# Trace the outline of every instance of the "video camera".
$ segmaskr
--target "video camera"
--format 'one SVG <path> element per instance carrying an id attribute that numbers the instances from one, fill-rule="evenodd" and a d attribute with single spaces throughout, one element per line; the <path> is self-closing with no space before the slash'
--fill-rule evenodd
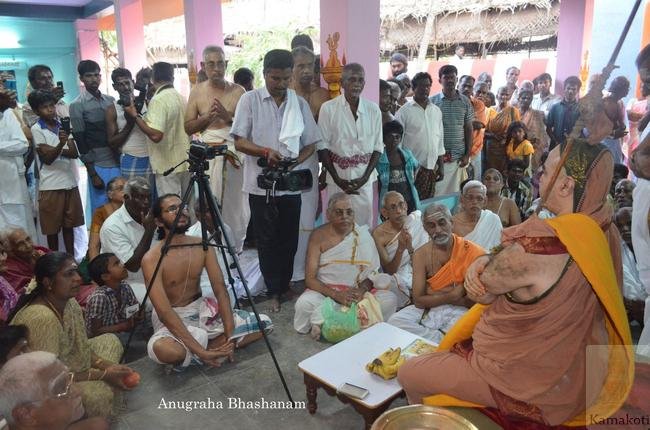
<path id="1" fill-rule="evenodd" d="M 193 140 L 190 142 L 189 157 L 190 162 L 202 162 L 213 159 L 217 156 L 225 155 L 228 149 L 228 146 L 224 144 L 222 145 L 209 145 L 199 140 Z"/>
<path id="2" fill-rule="evenodd" d="M 138 95 L 133 99 L 134 105 L 138 114 L 141 114 L 146 100 L 147 94 L 149 90 L 149 83 L 147 83 L 140 85 L 137 82 L 134 86 L 134 89 L 139 91 Z M 120 97 L 118 103 L 125 107 L 130 106 L 131 102 L 131 94 L 120 94 Z"/>
<path id="3" fill-rule="evenodd" d="M 297 162 L 297 158 L 284 158 L 273 167 L 269 166 L 266 158 L 259 158 L 257 161 L 258 166 L 263 168 L 262 172 L 257 178 L 257 184 L 261 189 L 277 191 L 299 191 L 311 189 L 313 183 L 313 179 L 311 171 L 307 169 L 293 170 L 288 169 Z"/>

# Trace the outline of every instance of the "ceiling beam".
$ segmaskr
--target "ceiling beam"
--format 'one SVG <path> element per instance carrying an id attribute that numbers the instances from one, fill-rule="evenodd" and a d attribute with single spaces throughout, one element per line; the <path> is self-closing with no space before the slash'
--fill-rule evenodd
<path id="1" fill-rule="evenodd" d="M 83 7 L 39 5 L 16 3 L 10 3 L 0 2 L 0 16 L 39 19 L 62 20 L 73 20 L 87 18 L 109 7 L 113 6 L 112 0 L 92 0 Z"/>

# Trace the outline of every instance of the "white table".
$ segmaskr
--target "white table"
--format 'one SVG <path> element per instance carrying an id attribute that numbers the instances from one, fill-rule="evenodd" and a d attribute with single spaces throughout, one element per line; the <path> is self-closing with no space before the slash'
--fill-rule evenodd
<path id="1" fill-rule="evenodd" d="M 380 377 L 370 373 L 365 369 L 365 365 L 388 349 L 399 347 L 403 349 L 417 339 L 427 340 L 404 330 L 382 322 L 371 327 L 302 361 L 298 365 L 303 374 L 307 392 L 308 408 L 310 414 L 314 414 L 317 408 L 316 401 L 317 388 L 321 387 L 331 395 L 336 395 L 343 403 L 349 403 L 364 417 L 366 428 L 370 428 L 375 419 L 385 411 L 393 400 L 404 393 L 396 378 L 387 381 Z M 346 382 L 368 389 L 369 393 L 363 400 L 352 398 L 335 390 Z"/>

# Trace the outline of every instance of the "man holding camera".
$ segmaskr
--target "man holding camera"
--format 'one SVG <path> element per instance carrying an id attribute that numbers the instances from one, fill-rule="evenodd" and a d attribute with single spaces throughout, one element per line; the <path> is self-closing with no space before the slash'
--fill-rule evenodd
<path id="1" fill-rule="evenodd" d="M 191 177 L 186 163 L 179 166 L 171 173 L 164 175 L 165 171 L 186 160 L 189 147 L 189 139 L 184 129 L 184 118 L 185 102 L 182 95 L 173 87 L 174 75 L 174 66 L 165 62 L 158 62 L 153 65 L 153 85 L 155 92 L 148 106 L 147 112 L 144 117 L 138 113 L 134 105 L 124 106 L 125 117 L 133 119 L 138 127 L 148 138 L 148 150 L 151 167 L 155 177 L 155 181 L 158 195 L 169 194 L 177 194 L 182 196 L 189 185 Z M 193 195 L 190 195 L 189 207 L 193 208 Z"/>
<path id="2" fill-rule="evenodd" d="M 248 192 L 253 226 L 258 242 L 258 251 L 260 266 L 271 300 L 271 312 L 280 311 L 280 297 L 288 291 L 293 271 L 293 262 L 298 242 L 301 196 L 299 191 L 285 191 L 270 187 L 263 189 L 258 186 L 258 178 L 262 173 L 262 169 L 258 164 L 258 159 L 270 167 L 266 176 L 276 176 L 281 172 L 271 171 L 288 158 L 297 158 L 293 165 L 303 162 L 314 152 L 314 145 L 320 141 L 320 134 L 307 102 L 296 95 L 295 91 L 288 88 L 292 75 L 293 59 L 290 51 L 283 50 L 271 50 L 265 55 L 263 72 L 265 87 L 248 92 L 242 96 L 238 105 L 231 131 L 237 150 L 246 154 L 244 164 L 244 191 Z M 260 182 L 265 182 L 263 174 Z"/>
<path id="3" fill-rule="evenodd" d="M 246 195 L 242 188 L 243 183 L 242 154 L 236 154 L 233 139 L 230 132 L 236 106 L 240 98 L 246 92 L 241 86 L 227 81 L 225 77 L 227 63 L 223 49 L 219 46 L 209 45 L 204 48 L 201 66 L 209 79 L 198 84 L 190 92 L 185 118 L 185 130 L 187 134 L 200 133 L 203 141 L 210 146 L 227 145 L 229 152 L 223 157 L 217 157 L 210 161 L 210 180 L 212 189 L 222 209 L 223 221 L 232 228 L 234 246 L 237 253 L 242 251 L 250 214 Z"/>
<path id="4" fill-rule="evenodd" d="M 39 64 L 31 67 L 28 71 L 28 79 L 32 90 L 44 90 L 52 92 L 58 102 L 55 105 L 57 117 L 62 118 L 69 117 L 69 108 L 63 99 L 65 92 L 61 81 L 59 81 L 57 86 L 54 85 L 53 74 L 49 66 Z M 38 115 L 34 112 L 28 104 L 22 105 L 23 116 L 23 120 L 29 128 L 34 125 L 39 119 Z"/>
<path id="5" fill-rule="evenodd" d="M 146 178 L 153 185 L 153 176 L 150 164 L 147 147 L 147 137 L 139 127 L 135 127 L 135 118 L 125 115 L 124 108 L 133 105 L 137 112 L 141 114 L 144 106 L 144 97 L 147 89 L 140 90 L 141 94 L 136 99 L 133 94 L 134 84 L 130 70 L 123 68 L 117 68 L 110 74 L 113 82 L 113 88 L 119 93 L 119 100 L 106 108 L 106 121 L 107 137 L 109 146 L 116 151 L 121 151 L 120 168 L 121 176 L 128 179 L 138 176 Z"/>

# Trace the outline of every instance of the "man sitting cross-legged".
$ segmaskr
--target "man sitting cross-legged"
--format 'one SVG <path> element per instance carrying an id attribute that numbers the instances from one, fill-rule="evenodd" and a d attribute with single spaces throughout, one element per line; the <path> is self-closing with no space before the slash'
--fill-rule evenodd
<path id="1" fill-rule="evenodd" d="M 153 305 L 152 321 L 154 332 L 148 343 L 148 353 L 150 358 L 158 363 L 188 366 L 194 358 L 212 366 L 218 366 L 225 357 L 232 358 L 234 349 L 259 339 L 262 335 L 253 315 L 241 310 L 231 310 L 230 302 L 214 249 L 210 248 L 205 252 L 200 245 L 202 239 L 185 235 L 190 225 L 189 213 L 185 209 L 178 219 L 178 225 L 169 245 L 185 245 L 170 248 L 162 263 L 151 289 L 150 298 Z M 181 199 L 175 194 L 165 194 L 158 199 L 153 209 L 157 224 L 164 235 L 169 235 L 175 218 L 181 206 Z M 142 267 L 147 284 L 151 283 L 152 276 L 161 254 L 162 240 L 144 255 Z M 210 299 L 202 298 L 199 284 L 201 272 L 206 267 L 217 303 Z M 267 315 L 260 315 L 267 331 L 273 327 Z"/>
<path id="2" fill-rule="evenodd" d="M 381 213 L 386 220 L 375 229 L 372 234 L 376 244 L 383 272 L 390 275 L 394 275 L 391 290 L 395 292 L 398 298 L 398 308 L 405 306 L 410 300 L 413 274 L 411 257 L 415 251 L 430 239 L 422 227 L 421 218 L 421 213 L 418 209 L 407 216 L 407 204 L 402 194 L 395 191 L 388 191 L 383 197 L 381 207 Z"/>
<path id="3" fill-rule="evenodd" d="M 486 253 L 481 247 L 452 233 L 452 218 L 449 209 L 442 204 L 432 204 L 425 209 L 422 224 L 432 240 L 413 253 L 413 298 L 414 304 L 403 309 L 389 318 L 388 323 L 438 343 L 446 333 L 474 302 L 466 298 L 463 282 L 467 267 L 479 256 Z"/>
<path id="4" fill-rule="evenodd" d="M 327 211 L 328 223 L 313 231 L 308 244 L 305 278 L 306 290 L 298 299 L 295 306 L 294 327 L 299 333 L 311 333 L 314 338 L 318 338 L 323 321 L 321 306 L 327 296 L 340 304 L 348 306 L 361 300 L 364 294 L 373 287 L 369 277 L 379 269 L 380 263 L 375 244 L 368 230 L 368 226 L 360 226 L 355 223 L 351 200 L 349 195 L 342 193 L 336 193 L 330 197 Z M 380 305 L 384 320 L 395 312 L 397 301 L 395 294 L 386 290 L 379 290 L 373 293 Z"/>

